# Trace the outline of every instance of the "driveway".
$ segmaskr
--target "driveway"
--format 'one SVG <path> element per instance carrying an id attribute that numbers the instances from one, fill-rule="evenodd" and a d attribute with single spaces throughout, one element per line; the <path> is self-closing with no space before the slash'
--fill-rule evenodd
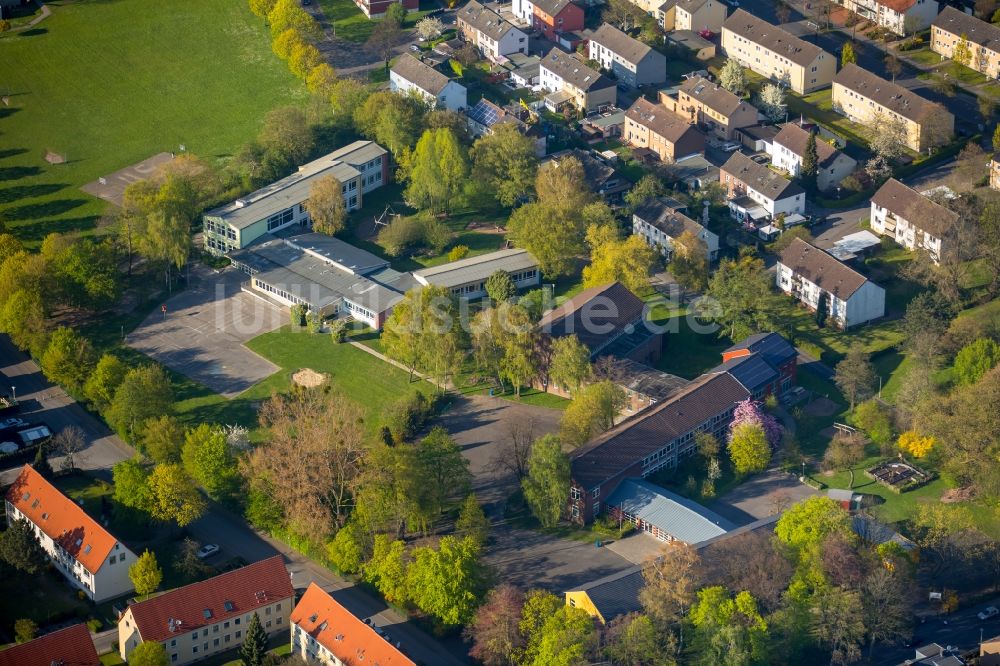
<path id="1" fill-rule="evenodd" d="M 790 505 L 821 493 L 799 482 L 794 475 L 783 471 L 772 469 L 751 478 L 708 505 L 710 509 L 739 526 L 780 513 Z"/>
<path id="2" fill-rule="evenodd" d="M 166 312 L 154 311 L 133 331 L 127 335 L 126 344 L 227 398 L 235 397 L 278 370 L 277 366 L 243 346 L 244 342 L 263 333 L 273 330 L 288 322 L 287 310 L 261 298 L 241 291 L 240 286 L 247 276 L 232 267 L 219 272 L 199 266 L 193 273 L 191 287 L 166 301 Z"/>

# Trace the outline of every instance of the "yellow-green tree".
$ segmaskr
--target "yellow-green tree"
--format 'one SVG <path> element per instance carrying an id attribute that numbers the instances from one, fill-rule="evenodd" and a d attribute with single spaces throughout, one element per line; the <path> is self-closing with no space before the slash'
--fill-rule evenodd
<path id="1" fill-rule="evenodd" d="M 337 82 L 336 72 L 332 66 L 327 63 L 320 63 L 311 69 L 306 78 L 306 85 L 310 92 L 325 97 L 329 97 L 332 93 Z"/>
<path id="2" fill-rule="evenodd" d="M 322 56 L 318 49 L 313 45 L 308 43 L 301 43 L 293 46 L 289 55 L 288 61 L 289 67 L 293 74 L 299 78 L 305 80 L 312 70 L 322 62 Z"/>
<path id="3" fill-rule="evenodd" d="M 538 162 L 532 139 L 526 136 L 513 124 L 502 124 L 490 133 L 483 136 L 474 143 L 470 152 L 473 164 L 473 172 L 477 180 L 488 186 L 499 203 L 504 206 L 513 206 L 520 197 L 530 195 L 536 175 Z"/>
<path id="4" fill-rule="evenodd" d="M 591 263 L 583 269 L 583 282 L 585 287 L 599 286 L 615 281 L 620 282 L 633 292 L 644 292 L 648 287 L 649 275 L 657 259 L 656 252 L 638 235 L 630 235 L 624 240 L 618 238 L 616 229 L 610 225 L 591 225 L 586 232 L 586 241 L 591 249 Z"/>
<path id="5" fill-rule="evenodd" d="M 343 185 L 333 176 L 325 176 L 316 180 L 311 187 L 309 197 L 305 203 L 306 210 L 309 215 L 314 231 L 332 236 L 344 229 L 347 213 L 347 209 L 343 194 Z"/>
<path id="6" fill-rule="evenodd" d="M 465 151 L 452 131 L 447 128 L 438 128 L 425 131 L 419 140 L 413 153 L 408 160 L 408 186 L 405 191 L 405 198 L 418 208 L 426 208 L 437 211 L 448 211 L 457 202 L 466 183 L 469 171 L 467 156 Z"/>
<path id="7" fill-rule="evenodd" d="M 571 402 L 564 412 L 560 422 L 560 437 L 568 446 L 578 447 L 597 435 L 608 430 L 614 425 L 615 419 L 627 403 L 623 388 L 608 380 L 594 383 L 584 387 L 575 393 Z"/>
<path id="8" fill-rule="evenodd" d="M 150 493 L 150 512 L 153 517 L 159 520 L 175 522 L 178 526 L 183 527 L 200 517 L 205 510 L 207 504 L 179 464 L 159 464 L 148 477 L 148 485 Z"/>
<path id="9" fill-rule="evenodd" d="M 555 339 L 552 344 L 552 350 L 548 373 L 550 381 L 564 390 L 575 392 L 592 376 L 592 369 L 590 361 L 590 350 L 580 342 L 576 335 L 569 335 Z"/>
<path id="10" fill-rule="evenodd" d="M 928 454 L 934 448 L 936 441 L 934 437 L 930 436 L 923 436 L 912 429 L 901 434 L 897 441 L 898 447 L 904 452 L 916 458 L 922 458 Z"/>
<path id="11" fill-rule="evenodd" d="M 766 469 L 771 457 L 771 450 L 763 427 L 758 424 L 750 423 L 745 423 L 732 427 L 728 448 L 734 468 L 738 474 L 748 474 L 762 471 Z"/>
<path id="12" fill-rule="evenodd" d="M 147 596 L 156 591 L 162 582 L 163 572 L 158 563 L 155 554 L 146 549 L 129 568 L 128 572 L 129 578 L 135 588 L 137 595 Z"/>
<path id="13" fill-rule="evenodd" d="M 565 510 L 569 498 L 570 470 L 569 459 L 562 449 L 562 445 L 557 436 L 547 435 L 533 442 L 528 460 L 528 474 L 522 481 L 522 487 L 525 499 L 534 515 L 544 527 L 554 527 Z"/>
<path id="14" fill-rule="evenodd" d="M 290 57 L 294 48 L 304 42 L 299 32 L 293 28 L 289 28 L 278 35 L 272 42 L 272 50 L 277 56 L 283 60 L 288 60 Z"/>
<path id="15" fill-rule="evenodd" d="M 972 59 L 972 52 L 967 34 L 963 32 L 953 51 L 952 59 L 956 62 L 967 67 L 970 66 Z"/>

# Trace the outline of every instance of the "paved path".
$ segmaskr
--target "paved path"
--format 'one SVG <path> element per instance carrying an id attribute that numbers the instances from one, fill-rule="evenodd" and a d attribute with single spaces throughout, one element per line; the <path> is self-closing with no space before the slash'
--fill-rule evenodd
<path id="1" fill-rule="evenodd" d="M 52 12 L 47 4 L 42 4 L 40 14 L 32 19 L 31 21 L 24 25 L 13 28 L 8 32 L 13 33 L 20 32 L 29 30 L 50 16 Z"/>

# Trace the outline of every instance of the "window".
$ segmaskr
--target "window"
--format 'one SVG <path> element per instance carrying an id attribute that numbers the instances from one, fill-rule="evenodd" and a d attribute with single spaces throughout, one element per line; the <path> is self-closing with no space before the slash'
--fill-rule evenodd
<path id="1" fill-rule="evenodd" d="M 230 625 L 230 623 L 231 622 L 228 621 L 224 622 L 223 627 L 224 629 L 228 629 Z M 229 610 L 231 610 L 230 608 Z"/>
<path id="2" fill-rule="evenodd" d="M 598 486 L 592 490 L 592 497 L 596 499 L 600 497 L 600 487 Z"/>
<path id="3" fill-rule="evenodd" d="M 192 647 L 192 652 L 193 654 L 197 654 L 198 650 L 198 646 L 196 645 Z"/>
<path id="4" fill-rule="evenodd" d="M 177 653 L 173 653 L 171 656 L 171 660 L 172 662 L 176 662 L 178 657 Z"/>
<path id="5" fill-rule="evenodd" d="M 176 639 L 172 639 L 170 643 L 170 647 L 176 647 Z M 126 623 L 126 626 L 128 626 L 128 623 Z"/>
<path id="6" fill-rule="evenodd" d="M 235 636 L 237 639 L 241 638 L 242 634 L 242 632 L 240 631 L 236 631 L 235 634 Z"/>

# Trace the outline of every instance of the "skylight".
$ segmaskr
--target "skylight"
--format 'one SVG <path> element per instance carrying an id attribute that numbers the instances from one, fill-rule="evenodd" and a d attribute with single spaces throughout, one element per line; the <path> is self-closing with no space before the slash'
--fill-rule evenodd
<path id="1" fill-rule="evenodd" d="M 213 614 L 211 609 L 207 608 L 203 610 L 203 614 L 205 619 L 211 619 L 213 615 Z"/>
<path id="2" fill-rule="evenodd" d="M 225 601 L 224 604 L 224 609 L 228 612 L 229 612 L 233 611 L 235 607 L 232 601 Z"/>

